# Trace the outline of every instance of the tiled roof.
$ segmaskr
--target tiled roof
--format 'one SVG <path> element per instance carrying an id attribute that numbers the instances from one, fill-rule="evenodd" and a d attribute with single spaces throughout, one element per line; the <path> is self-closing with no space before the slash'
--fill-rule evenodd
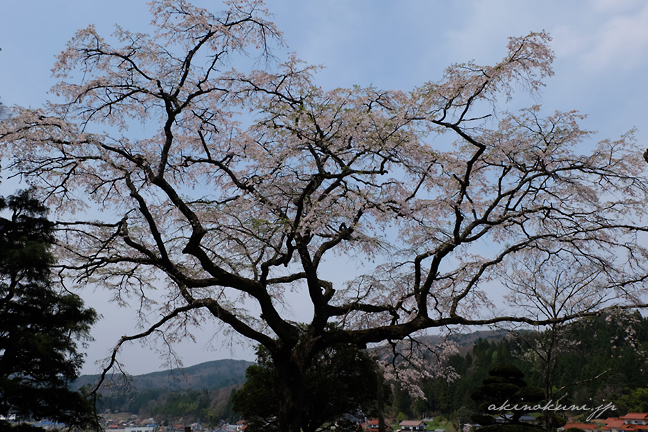
<path id="1" fill-rule="evenodd" d="M 422 422 L 423 424 L 422 420 L 404 420 L 398 425 L 403 426 L 417 426 L 421 425 Z"/>
<path id="2" fill-rule="evenodd" d="M 648 417 L 648 413 L 629 413 L 624 416 L 620 417 L 621 419 L 632 420 L 638 420 L 647 419 Z"/>
<path id="3" fill-rule="evenodd" d="M 597 425 L 593 424 L 583 423 L 566 423 L 563 427 L 564 430 L 571 428 L 577 428 L 587 430 L 595 430 L 597 429 Z"/>

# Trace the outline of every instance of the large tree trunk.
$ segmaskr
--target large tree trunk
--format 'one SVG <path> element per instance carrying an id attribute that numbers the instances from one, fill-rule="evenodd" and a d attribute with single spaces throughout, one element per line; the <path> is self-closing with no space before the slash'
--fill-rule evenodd
<path id="1" fill-rule="evenodd" d="M 383 383 L 383 379 L 382 372 L 379 368 L 376 372 L 377 376 L 377 406 L 379 425 L 379 432 L 385 432 L 384 411 L 384 404 Z"/>
<path id="2" fill-rule="evenodd" d="M 280 432 L 300 432 L 301 428 L 303 410 L 304 390 L 304 375 L 302 366 L 289 357 L 277 356 L 274 360 L 277 373 L 276 378 L 276 388 L 279 405 L 278 421 Z"/>
<path id="3" fill-rule="evenodd" d="M 557 359 L 555 350 L 557 342 L 558 334 L 559 330 L 556 325 L 552 325 L 550 330 L 551 332 L 550 336 L 551 340 L 547 343 L 545 371 L 543 384 L 545 399 L 548 402 L 558 402 L 554 400 L 555 396 L 553 390 L 554 383 L 557 364 Z M 545 432 L 551 432 L 556 429 L 554 423 L 555 419 L 555 413 L 549 410 L 543 411 L 543 422 L 542 427 Z"/>
<path id="4" fill-rule="evenodd" d="M 548 362 L 546 366 L 544 381 L 544 388 L 545 400 L 548 402 L 557 402 L 554 400 L 553 387 L 555 375 L 556 361 L 553 357 L 553 352 L 548 357 Z M 555 428 L 554 424 L 555 416 L 554 412 L 547 410 L 543 412 L 543 422 L 542 427 L 545 432 L 552 432 Z"/>

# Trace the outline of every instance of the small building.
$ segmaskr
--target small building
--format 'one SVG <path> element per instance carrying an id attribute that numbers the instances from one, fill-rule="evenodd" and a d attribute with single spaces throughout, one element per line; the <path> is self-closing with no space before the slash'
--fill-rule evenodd
<path id="1" fill-rule="evenodd" d="M 599 430 L 602 432 L 625 432 L 629 430 L 632 430 L 630 426 L 626 425 L 624 420 L 615 417 L 611 417 L 604 420 L 604 426 Z"/>
<path id="2" fill-rule="evenodd" d="M 532 425 L 536 425 L 538 423 L 536 418 L 530 415 L 521 415 L 518 420 L 519 422 Z M 513 414 L 504 414 L 497 417 L 496 420 L 497 423 L 504 424 L 511 423 L 514 418 Z"/>
<path id="3" fill-rule="evenodd" d="M 425 423 L 421 420 L 403 420 L 399 425 L 401 426 L 401 430 L 404 431 L 425 431 L 426 427 Z"/>
<path id="4" fill-rule="evenodd" d="M 156 432 L 156 427 L 153 425 L 148 425 L 146 426 L 130 426 L 125 428 L 125 432 Z"/>
<path id="5" fill-rule="evenodd" d="M 537 419 L 534 417 L 530 415 L 522 415 L 519 420 L 520 422 L 532 425 L 537 425 L 538 423 Z"/>
<path id="6" fill-rule="evenodd" d="M 369 432 L 378 432 L 379 430 L 379 419 L 368 419 L 365 425 L 364 423 L 362 428 Z M 385 432 L 394 430 L 389 425 L 389 421 L 385 420 Z"/>
<path id="7" fill-rule="evenodd" d="M 366 430 L 370 432 L 375 432 L 379 431 L 379 419 L 369 419 L 366 424 Z"/>
<path id="8" fill-rule="evenodd" d="M 630 425 L 634 424 L 639 425 L 644 425 L 648 424 L 648 413 L 629 413 L 619 418 L 625 422 L 623 423 Z"/>
<path id="9" fill-rule="evenodd" d="M 584 423 L 567 423 L 563 426 L 563 430 L 566 430 L 570 428 L 576 428 L 581 429 L 585 431 L 589 431 L 594 432 L 599 428 L 596 424 Z"/>
<path id="10" fill-rule="evenodd" d="M 616 417 L 610 417 L 604 420 L 604 426 L 600 428 L 600 432 L 648 432 L 648 413 L 629 413 L 624 416 L 618 418 Z"/>
<path id="11" fill-rule="evenodd" d="M 40 427 L 46 430 L 62 430 L 67 427 L 64 423 L 58 423 L 46 420 L 42 421 L 40 421 L 34 424 L 33 425 L 33 426 L 38 427 Z"/>

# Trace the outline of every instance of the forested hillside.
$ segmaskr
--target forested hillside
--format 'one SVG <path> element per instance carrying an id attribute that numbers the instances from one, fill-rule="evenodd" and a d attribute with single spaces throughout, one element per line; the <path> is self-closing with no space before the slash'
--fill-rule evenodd
<path id="1" fill-rule="evenodd" d="M 221 419 L 234 420 L 234 414 L 231 408 L 231 394 L 245 381 L 245 371 L 251 362 L 240 360 L 217 360 L 186 368 L 181 371 L 163 371 L 129 377 L 109 376 L 97 407 L 99 412 L 110 411 L 130 412 L 146 418 L 155 416 L 160 423 L 185 419 L 190 422 L 201 421 L 207 424 L 217 424 Z M 99 377 L 98 375 L 83 375 L 74 384 L 75 389 L 95 383 Z"/>
<path id="2" fill-rule="evenodd" d="M 597 406 L 605 401 L 613 401 L 624 415 L 636 401 L 629 397 L 631 390 L 648 387 L 647 357 L 643 350 L 648 351 L 648 322 L 639 313 L 613 318 L 605 316 L 589 319 L 561 328 L 554 347 L 556 364 L 552 390 L 563 403 Z M 392 412 L 400 412 L 409 417 L 420 417 L 434 413 L 441 413 L 452 416 L 463 407 L 463 412 L 476 410 L 478 405 L 470 396 L 479 387 L 493 365 L 500 363 L 514 364 L 524 372 L 525 380 L 531 385 L 543 387 L 546 363 L 543 359 L 542 350 L 547 348 L 551 336 L 549 332 L 540 333 L 527 332 L 519 334 L 505 334 L 498 341 L 478 339 L 469 353 L 451 356 L 448 362 L 461 377 L 451 382 L 443 378 L 422 381 L 420 385 L 427 399 L 412 400 L 407 391 L 396 387 L 392 403 Z"/>
<path id="3" fill-rule="evenodd" d="M 619 409 L 619 414 L 624 414 L 630 410 L 648 410 L 648 373 L 644 349 L 648 352 L 648 320 L 637 313 L 611 318 L 605 316 L 584 320 L 555 330 L 554 345 L 556 364 L 552 390 L 563 403 L 596 406 L 606 401 L 613 401 Z M 522 332 L 512 333 L 500 330 L 477 332 L 454 336 L 460 352 L 448 358 L 448 365 L 452 366 L 460 377 L 450 382 L 445 378 L 421 380 L 420 386 L 428 400 L 412 398 L 409 391 L 396 382 L 386 407 L 386 413 L 392 417 L 413 418 L 442 415 L 451 419 L 477 412 L 477 404 L 471 397 L 495 364 L 508 363 L 515 365 L 522 371 L 529 385 L 543 387 L 546 367 L 542 350 L 548 348 L 553 333 Z M 125 411 L 147 417 L 155 417 L 160 424 L 178 421 L 199 421 L 206 425 L 216 425 L 220 420 L 235 421 L 240 417 L 232 409 L 232 396 L 245 380 L 245 369 L 252 363 L 243 361 L 221 360 L 186 368 L 183 373 L 158 372 L 132 377 L 131 387 L 117 387 L 105 394 L 100 403 L 100 410 Z M 85 376 L 75 383 L 78 386 L 92 382 L 97 377 Z M 609 411 L 604 416 L 615 414 Z"/>
<path id="4" fill-rule="evenodd" d="M 194 366 L 184 368 L 180 370 L 169 370 L 128 377 L 131 387 L 138 390 L 161 389 L 179 390 L 184 389 L 216 389 L 243 383 L 245 379 L 245 370 L 253 363 L 243 360 L 236 360 L 226 359 L 202 363 Z M 91 385 L 97 382 L 99 375 L 84 375 L 74 382 L 74 390 L 86 385 Z M 106 381 L 121 381 L 118 376 L 109 376 Z"/>

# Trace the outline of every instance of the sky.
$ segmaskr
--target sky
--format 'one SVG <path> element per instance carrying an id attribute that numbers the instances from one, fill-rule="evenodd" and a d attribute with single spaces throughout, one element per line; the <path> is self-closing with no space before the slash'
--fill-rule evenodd
<path id="1" fill-rule="evenodd" d="M 639 145 L 648 148 L 648 2 L 641 0 L 614 0 L 521 2 L 517 0 L 462 1 L 412 0 L 328 0 L 308 1 L 268 0 L 267 5 L 291 50 L 306 62 L 325 66 L 315 81 L 325 88 L 373 85 L 378 88 L 409 90 L 427 81 L 439 81 L 447 65 L 474 60 L 479 64 L 491 64 L 504 57 L 508 36 L 523 36 L 531 31 L 546 30 L 553 38 L 551 45 L 556 55 L 554 66 L 555 76 L 548 79 L 539 99 L 533 102 L 522 95 L 512 103 L 511 110 L 539 101 L 548 113 L 575 109 L 588 116 L 582 123 L 584 129 L 598 131 L 597 139 L 617 138 L 634 127 Z M 85 0 L 0 0 L 0 101 L 4 104 L 36 108 L 52 97 L 47 92 L 55 82 L 50 73 L 56 56 L 78 29 L 95 24 L 100 34 L 110 35 L 116 23 L 129 30 L 148 32 L 150 17 L 146 3 L 138 0 L 113 0 L 109 3 Z M 104 357 L 122 335 L 137 332 L 134 311 L 108 302 L 108 295 L 99 288 L 89 287 L 79 293 L 88 305 L 97 309 L 104 317 L 91 331 L 95 340 L 85 349 L 88 355 L 83 373 L 98 373 L 97 361 Z M 250 345 L 226 344 L 206 326 L 196 333 L 196 343 L 184 341 L 177 349 L 186 366 L 223 358 L 255 359 Z M 126 346 L 120 358 L 128 373 L 139 374 L 158 370 L 165 365 L 159 355 L 148 347 Z M 1 172 L 0 196 L 10 194 L 21 186 Z M 216 11 L 224 8 L 219 1 L 195 0 L 197 5 Z M 350 263 L 346 271 L 354 271 Z"/>

